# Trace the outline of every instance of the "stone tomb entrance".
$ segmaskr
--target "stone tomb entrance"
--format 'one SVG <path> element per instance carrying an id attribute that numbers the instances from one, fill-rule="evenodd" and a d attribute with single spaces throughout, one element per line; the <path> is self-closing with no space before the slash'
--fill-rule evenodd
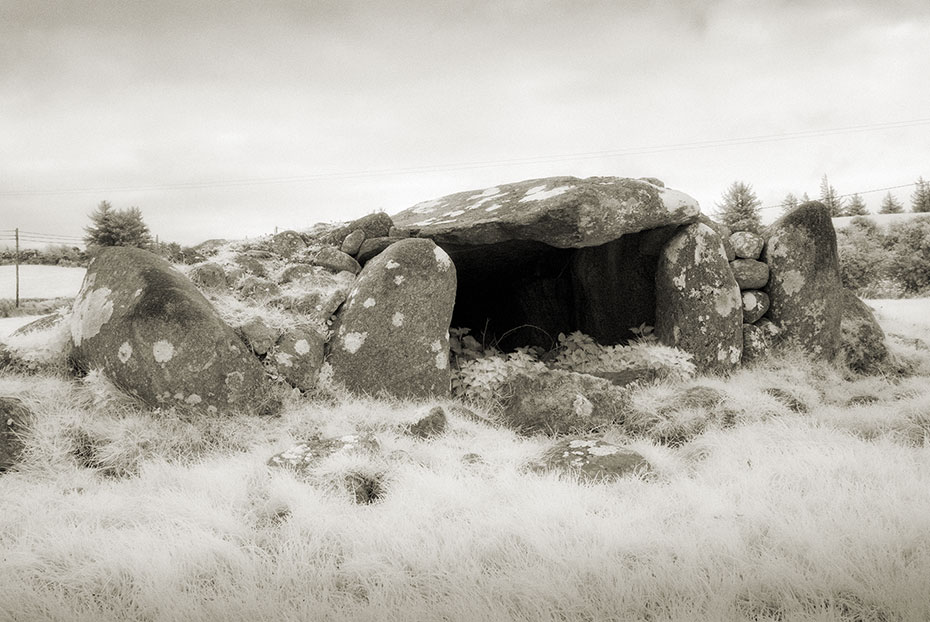
<path id="1" fill-rule="evenodd" d="M 548 350 L 556 345 L 558 334 L 579 330 L 605 345 L 622 343 L 637 337 L 630 329 L 645 324 L 655 326 L 655 279 L 658 257 L 663 246 L 678 229 L 677 224 L 624 235 L 601 245 L 578 248 L 558 248 L 538 241 L 512 240 L 488 244 L 465 244 L 436 241 L 455 262 L 458 281 L 452 327 L 469 328 L 476 339 L 509 352 L 520 346 L 539 346 Z"/>

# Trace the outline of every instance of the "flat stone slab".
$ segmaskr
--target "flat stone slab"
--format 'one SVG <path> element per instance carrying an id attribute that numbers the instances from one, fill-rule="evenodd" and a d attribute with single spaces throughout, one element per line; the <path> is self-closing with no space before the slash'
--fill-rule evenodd
<path id="1" fill-rule="evenodd" d="M 673 224 L 683 224 L 695 221 L 700 212 L 697 201 L 684 193 L 663 187 L 660 181 L 612 177 L 551 177 L 501 185 L 485 189 L 462 192 L 418 204 L 395 215 L 393 221 L 397 227 L 418 230 L 419 237 L 428 237 L 440 244 L 484 245 L 513 240 L 531 240 L 562 248 L 577 248 L 600 245 L 628 234 Z"/>

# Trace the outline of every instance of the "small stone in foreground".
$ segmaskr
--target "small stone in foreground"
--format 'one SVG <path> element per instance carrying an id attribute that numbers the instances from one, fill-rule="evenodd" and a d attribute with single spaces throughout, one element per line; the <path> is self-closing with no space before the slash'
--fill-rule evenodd
<path id="1" fill-rule="evenodd" d="M 321 438 L 317 437 L 307 441 L 301 442 L 288 449 L 273 456 L 266 462 L 268 466 L 292 469 L 300 473 L 318 465 L 322 460 L 335 454 L 353 455 L 378 452 L 380 448 L 378 441 L 370 434 L 354 434 L 331 438 Z"/>
<path id="2" fill-rule="evenodd" d="M 19 399 L 11 397 L 0 397 L 0 473 L 13 468 L 18 462 L 24 447 L 21 435 L 27 424 L 27 420 L 31 417 L 31 413 Z"/>
<path id="3" fill-rule="evenodd" d="M 423 439 L 433 438 L 440 435 L 445 431 L 447 424 L 447 417 L 442 407 L 436 406 L 429 411 L 429 413 L 414 424 L 409 428 L 409 432 L 412 436 Z"/>
<path id="4" fill-rule="evenodd" d="M 583 481 L 599 481 L 616 479 L 632 473 L 650 473 L 651 464 L 638 452 L 599 439 L 579 438 L 565 439 L 557 444 L 547 452 L 542 459 L 531 466 L 533 471 L 559 471 L 578 475 Z"/>

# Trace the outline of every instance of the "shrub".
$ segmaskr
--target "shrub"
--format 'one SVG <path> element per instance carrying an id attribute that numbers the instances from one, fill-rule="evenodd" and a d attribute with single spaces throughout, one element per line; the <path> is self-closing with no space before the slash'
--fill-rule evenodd
<path id="1" fill-rule="evenodd" d="M 642 326 L 632 330 L 641 337 L 628 345 L 603 346 L 578 330 L 568 335 L 559 334 L 558 345 L 553 352 L 543 352 L 538 348 L 519 348 L 513 353 L 505 354 L 493 347 L 484 347 L 468 334 L 469 329 L 450 329 L 450 341 L 453 394 L 458 397 L 466 397 L 481 402 L 494 402 L 501 386 L 517 372 L 539 372 L 551 368 L 583 373 L 620 371 L 641 369 L 653 371 L 660 378 L 687 379 L 695 375 L 695 365 L 690 361 L 691 355 L 677 349 L 658 344 L 650 327 Z"/>
<path id="2" fill-rule="evenodd" d="M 837 238 L 841 275 L 844 286 L 855 291 L 859 296 L 869 298 L 894 298 L 910 295 L 919 295 L 930 291 L 930 218 L 916 218 L 907 222 L 892 224 L 885 232 L 868 218 L 855 218 L 848 227 L 837 232 Z"/>

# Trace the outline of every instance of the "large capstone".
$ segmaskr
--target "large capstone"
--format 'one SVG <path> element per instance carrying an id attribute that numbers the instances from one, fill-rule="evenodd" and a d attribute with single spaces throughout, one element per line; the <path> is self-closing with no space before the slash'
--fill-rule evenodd
<path id="1" fill-rule="evenodd" d="M 604 344 L 616 344 L 636 336 L 629 329 L 655 322 L 654 278 L 659 250 L 680 224 L 693 222 L 700 212 L 695 200 L 680 192 L 664 188 L 660 181 L 604 177 L 592 178 L 556 177 L 502 185 L 492 188 L 459 193 L 417 205 L 393 217 L 397 226 L 433 240 L 454 260 L 459 281 L 452 326 L 470 328 L 475 335 L 508 351 L 525 344 L 552 348 L 559 333 L 580 330 Z"/>
<path id="2" fill-rule="evenodd" d="M 808 202 L 787 214 L 771 225 L 765 233 L 767 241 L 761 258 L 769 264 L 771 278 L 764 289 L 770 298 L 770 307 L 766 315 L 780 328 L 780 338 L 785 344 L 803 349 L 817 358 L 832 358 L 837 352 L 840 341 L 840 327 L 842 311 L 841 296 L 842 285 L 839 270 L 836 236 L 828 210 L 821 202 Z"/>
<path id="3" fill-rule="evenodd" d="M 702 370 L 727 370 L 737 365 L 741 361 L 743 312 L 740 290 L 730 269 L 720 236 L 710 227 L 700 222 L 685 228 L 667 243 L 659 260 L 656 277 L 656 335 L 663 344 L 679 348 L 693 355 L 695 364 Z"/>
<path id="4" fill-rule="evenodd" d="M 449 329 L 456 293 L 456 268 L 447 254 L 428 239 L 404 239 L 392 245 L 366 264 L 345 303 L 337 313 L 327 359 L 333 370 L 333 378 L 355 393 L 375 394 L 382 392 L 405 398 L 420 398 L 449 395 L 451 378 L 449 366 Z"/>
<path id="5" fill-rule="evenodd" d="M 138 248 L 111 247 L 102 249 L 89 265 L 82 287 L 74 303 L 70 329 L 73 346 L 72 361 L 83 370 L 100 369 L 117 386 L 153 407 L 177 405 L 208 411 L 239 409 L 264 411 L 266 392 L 265 377 L 261 365 L 236 333 L 220 317 L 191 281 L 158 256 Z"/>

